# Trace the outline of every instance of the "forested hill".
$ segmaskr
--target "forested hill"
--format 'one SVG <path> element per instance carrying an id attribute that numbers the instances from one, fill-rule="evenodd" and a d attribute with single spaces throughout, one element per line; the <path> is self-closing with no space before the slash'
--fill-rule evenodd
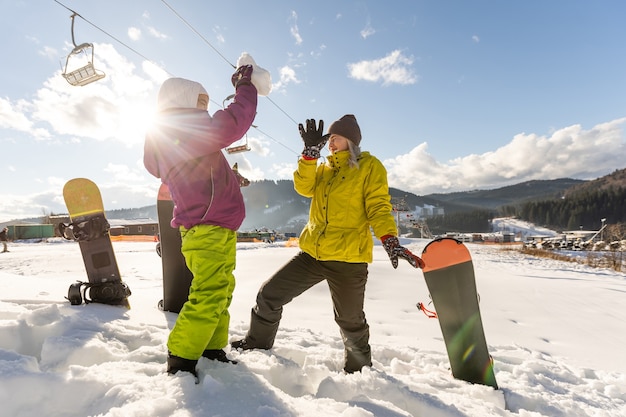
<path id="1" fill-rule="evenodd" d="M 427 205 L 443 208 L 448 217 L 460 216 L 465 217 L 481 212 L 481 217 L 506 215 L 516 216 L 540 225 L 551 226 L 557 229 L 570 229 L 575 227 L 596 228 L 600 218 L 607 218 L 610 223 L 626 222 L 626 168 L 592 181 L 585 181 L 567 178 L 551 180 L 536 180 L 490 190 L 476 190 L 444 194 L 438 193 L 420 196 L 391 187 L 392 202 L 409 210 Z M 246 205 L 246 218 L 240 230 L 251 230 L 265 228 L 298 233 L 306 222 L 308 214 L 309 200 L 295 193 L 292 180 L 264 180 L 253 182 L 242 190 Z M 139 208 L 107 211 L 107 216 L 112 219 L 130 219 L 147 218 L 156 219 L 156 205 Z M 42 219 L 24 219 L 36 222 Z"/>
<path id="2" fill-rule="evenodd" d="M 417 206 L 429 205 L 443 208 L 447 215 L 467 213 L 478 210 L 483 210 L 497 215 L 503 208 L 518 210 L 526 203 L 532 201 L 553 201 L 561 199 L 571 188 L 584 186 L 588 181 L 569 179 L 555 179 L 557 180 L 531 181 L 491 190 L 476 190 L 446 194 L 440 193 L 421 196 L 394 188 L 389 188 L 394 204 L 403 204 L 405 209 L 412 210 Z M 309 200 L 296 193 L 291 180 L 263 180 L 252 182 L 249 186 L 242 189 L 246 205 L 246 218 L 240 230 L 250 230 L 263 228 L 278 229 L 287 232 L 299 232 L 307 220 Z M 110 218 L 156 218 L 156 206 L 147 207 L 106 212 Z M 506 213 L 514 216 L 518 213 Z"/>
<path id="3" fill-rule="evenodd" d="M 616 190 L 620 188 L 626 189 L 626 169 L 617 170 L 610 174 L 594 180 L 582 182 L 566 190 L 564 196 L 567 198 L 577 194 L 585 193 L 593 191 L 599 191 Z"/>
<path id="4" fill-rule="evenodd" d="M 449 193 L 439 193 L 426 195 L 423 199 L 431 204 L 444 207 L 447 213 L 459 212 L 479 209 L 494 210 L 504 206 L 517 206 L 529 201 L 557 198 L 562 197 L 568 189 L 577 185 L 584 184 L 586 181 L 566 178 L 551 180 L 536 180 L 490 190 L 477 190 Z"/>
<path id="5" fill-rule="evenodd" d="M 548 227 L 563 230 L 588 229 L 592 230 L 597 229 L 604 223 L 623 226 L 626 222 L 626 168 L 595 180 L 585 182 L 568 189 L 560 199 L 550 199 L 539 201 L 529 202 L 515 209 L 513 214 L 525 220 Z"/>

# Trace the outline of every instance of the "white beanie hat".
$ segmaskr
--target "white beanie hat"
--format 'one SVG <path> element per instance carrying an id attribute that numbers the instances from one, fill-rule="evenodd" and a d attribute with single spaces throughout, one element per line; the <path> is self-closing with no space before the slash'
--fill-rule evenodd
<path id="1" fill-rule="evenodd" d="M 202 85 L 197 82 L 181 78 L 169 78 L 163 82 L 158 94 L 157 105 L 157 110 L 160 111 L 171 108 L 197 108 L 198 97 L 201 93 L 208 96 L 208 94 Z"/>

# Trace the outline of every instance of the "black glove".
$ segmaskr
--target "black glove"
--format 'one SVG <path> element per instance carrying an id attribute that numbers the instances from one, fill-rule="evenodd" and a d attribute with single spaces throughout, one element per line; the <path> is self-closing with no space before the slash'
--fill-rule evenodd
<path id="1" fill-rule="evenodd" d="M 238 68 L 232 76 L 231 81 L 236 90 L 241 85 L 251 85 L 251 78 L 253 70 L 252 65 L 243 65 Z"/>
<path id="2" fill-rule="evenodd" d="M 319 120 L 319 129 L 317 128 L 315 119 L 306 119 L 306 131 L 302 124 L 298 124 L 300 135 L 304 143 L 305 147 L 302 153 L 302 155 L 310 159 L 316 159 L 320 157 L 320 151 L 325 145 L 330 135 L 331 134 L 322 135 L 324 124 L 323 120 Z"/>
<path id="3" fill-rule="evenodd" d="M 387 252 L 393 266 L 395 270 L 398 265 L 398 257 L 406 260 L 415 268 L 423 268 L 425 265 L 422 259 L 412 253 L 407 249 L 400 245 L 398 238 L 390 235 L 386 235 L 381 238 L 383 246 Z"/>

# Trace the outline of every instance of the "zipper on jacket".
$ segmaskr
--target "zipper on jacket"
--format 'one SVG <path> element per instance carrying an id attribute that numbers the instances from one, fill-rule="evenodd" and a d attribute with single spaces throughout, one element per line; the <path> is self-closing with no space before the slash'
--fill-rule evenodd
<path id="1" fill-rule="evenodd" d="M 211 193 L 211 197 L 210 199 L 206 210 L 202 217 L 202 220 L 205 220 L 211 208 L 214 199 L 215 193 L 214 179 L 213 170 L 213 166 L 211 166 L 210 173 Z"/>

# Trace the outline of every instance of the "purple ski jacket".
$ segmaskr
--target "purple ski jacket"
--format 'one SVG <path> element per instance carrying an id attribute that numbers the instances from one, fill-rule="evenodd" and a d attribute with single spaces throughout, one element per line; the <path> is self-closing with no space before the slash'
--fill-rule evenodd
<path id="1" fill-rule="evenodd" d="M 175 227 L 182 226 L 188 229 L 198 224 L 210 224 L 236 231 L 240 226 L 245 216 L 245 207 L 238 180 L 221 150 L 242 138 L 250 127 L 256 114 L 257 90 L 253 85 L 242 85 L 237 88 L 233 102 L 225 110 L 219 110 L 211 117 L 207 111 L 196 108 L 198 94 L 206 94 L 201 84 L 178 78 L 166 81 L 159 92 L 158 107 L 159 111 L 151 128 L 146 135 L 144 147 L 144 165 L 149 172 L 168 186 L 175 205 L 171 225 Z"/>

